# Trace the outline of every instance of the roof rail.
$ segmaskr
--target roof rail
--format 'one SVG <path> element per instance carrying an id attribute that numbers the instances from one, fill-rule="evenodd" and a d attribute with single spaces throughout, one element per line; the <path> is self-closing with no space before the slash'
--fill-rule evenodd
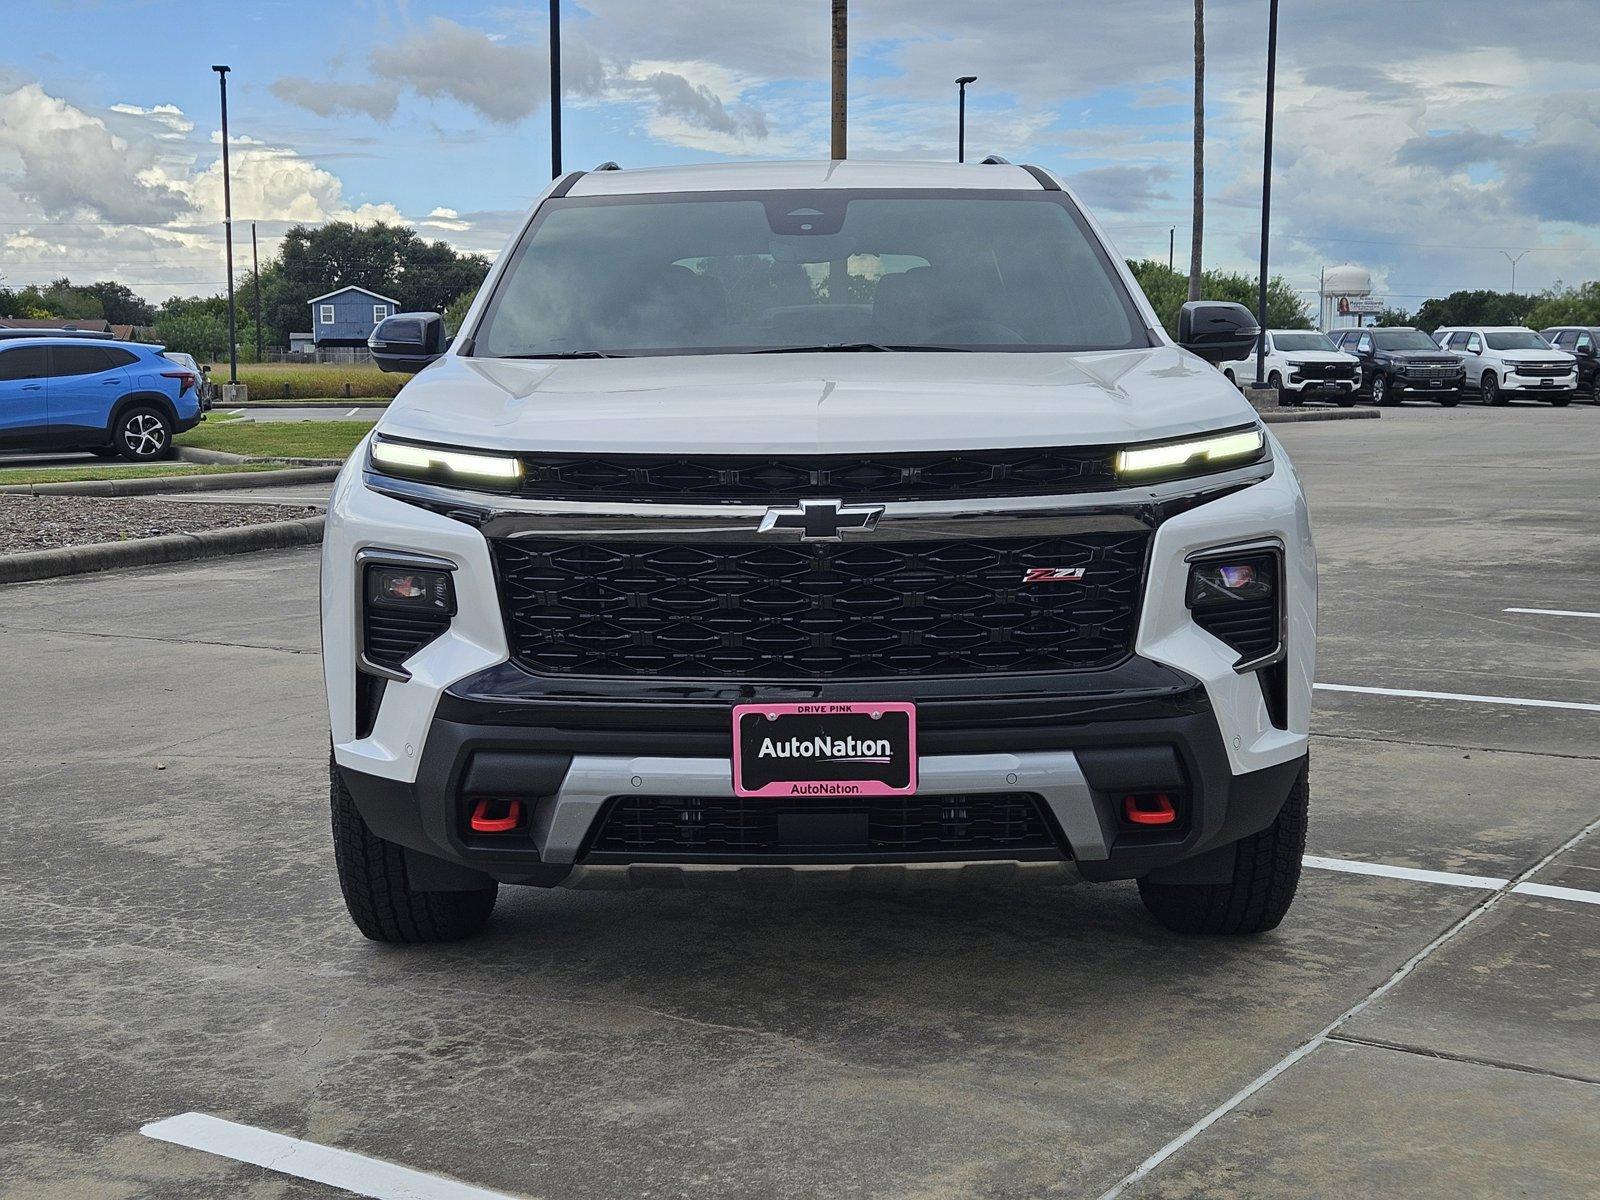
<path id="1" fill-rule="evenodd" d="M 608 171 L 619 171 L 621 169 L 618 163 L 612 160 L 608 160 L 596 166 L 593 171 L 597 172 Z"/>
<path id="2" fill-rule="evenodd" d="M 1012 165 L 1009 159 L 997 154 L 990 154 L 982 160 L 982 165 Z"/>

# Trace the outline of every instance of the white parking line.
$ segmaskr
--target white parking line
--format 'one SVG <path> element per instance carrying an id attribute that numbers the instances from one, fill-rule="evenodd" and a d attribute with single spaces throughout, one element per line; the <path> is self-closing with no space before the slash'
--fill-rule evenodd
<path id="1" fill-rule="evenodd" d="M 1516 884 L 1511 890 L 1516 893 L 1552 899 L 1563 900 L 1600 906 L 1600 892 L 1527 882 Z"/>
<path id="2" fill-rule="evenodd" d="M 346 415 L 347 418 L 357 416 L 360 410 L 357 408 L 352 408 Z"/>
<path id="3" fill-rule="evenodd" d="M 1518 608 L 1514 607 L 1501 610 L 1506 613 L 1556 616 L 1600 619 L 1600 612 L 1592 612 L 1569 610 L 1557 610 L 1533 608 Z"/>
<path id="4" fill-rule="evenodd" d="M 377 1200 L 512 1200 L 505 1195 L 376 1159 L 192 1111 L 148 1124 L 140 1129 L 145 1136 L 258 1166 L 286 1175 L 328 1185 Z"/>
<path id="5" fill-rule="evenodd" d="M 241 408 L 233 410 L 229 410 L 226 415 L 238 415 L 242 414 L 245 410 Z"/>
<path id="6" fill-rule="evenodd" d="M 1344 1025 L 1389 993 L 1435 952 L 1513 893 L 1528 890 L 1532 894 L 1544 894 L 1531 889 L 1544 887 L 1525 882 L 1571 848 L 1600 829 L 1600 820 L 1595 820 L 1519 875 L 1513 886 L 1498 888 L 1404 963 L 1392 976 L 1310 1038 L 1133 1168 L 1102 1195 L 1098 1200 L 1115 1200 L 1131 1186 L 1145 1178 L 1207 1130 L 1218 1123 L 1302 1059 L 1326 1043 Z"/>
<path id="7" fill-rule="evenodd" d="M 1593 712 L 1600 712 L 1600 703 L 1575 702 L 1417 690 L 1316 683 L 1315 689 L 1325 691 L 1397 697 L 1444 700 L 1462 702 Z"/>
<path id="8" fill-rule="evenodd" d="M 1505 886 L 1509 881 L 1504 878 L 1478 876 L 1351 860 L 1305 855 L 1302 860 L 1304 865 L 1313 868 L 1346 873 L 1385 877 L 1450 886 L 1495 890 Z"/>

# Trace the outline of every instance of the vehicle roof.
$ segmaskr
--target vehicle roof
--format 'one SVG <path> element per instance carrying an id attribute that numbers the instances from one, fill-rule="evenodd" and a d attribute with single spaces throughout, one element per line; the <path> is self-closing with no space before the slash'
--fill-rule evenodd
<path id="1" fill-rule="evenodd" d="M 808 161 L 735 162 L 619 170 L 589 171 L 579 177 L 567 194 L 571 196 L 600 196 L 709 191 L 854 189 L 947 189 L 956 188 L 1042 191 L 1042 184 L 1023 167 L 1010 165 L 897 160 L 850 159 L 843 161 L 816 160 Z"/>
<path id="2" fill-rule="evenodd" d="M 1513 325 L 1492 326 L 1482 325 L 1456 325 L 1454 326 L 1441 326 L 1436 329 L 1436 333 L 1445 329 L 1484 332 L 1535 332 L 1527 326 Z"/>
<path id="3" fill-rule="evenodd" d="M 106 338 L 89 338 L 75 337 L 70 334 L 43 333 L 36 335 L 0 338 L 0 351 L 18 345 L 25 346 L 39 344 L 89 345 L 103 347 L 121 347 L 137 351 L 159 352 L 164 349 L 162 345 Z"/>

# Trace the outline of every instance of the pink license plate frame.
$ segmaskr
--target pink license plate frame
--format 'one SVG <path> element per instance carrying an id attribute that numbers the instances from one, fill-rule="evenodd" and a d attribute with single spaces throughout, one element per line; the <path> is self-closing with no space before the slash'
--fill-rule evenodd
<path id="1" fill-rule="evenodd" d="M 733 748 L 732 777 L 735 796 L 832 799 L 838 797 L 912 795 L 917 791 L 917 725 L 915 704 L 907 702 L 812 702 L 784 704 L 746 704 L 734 706 L 732 717 Z M 758 744 L 754 754 L 747 754 L 745 743 L 763 735 L 790 754 L 763 756 Z M 787 763 L 817 762 L 818 771 L 785 771 Z M 876 741 L 888 742 L 891 752 L 887 759 L 874 753 Z M 846 778 L 858 764 L 867 778 Z M 852 739 L 869 753 L 850 754 Z M 748 765 L 757 781 L 754 786 L 746 786 Z M 765 778 L 774 770 L 786 775 L 810 777 Z M 878 732 L 873 727 L 886 718 L 890 723 Z M 826 739 L 828 746 L 817 745 L 819 739 Z"/>

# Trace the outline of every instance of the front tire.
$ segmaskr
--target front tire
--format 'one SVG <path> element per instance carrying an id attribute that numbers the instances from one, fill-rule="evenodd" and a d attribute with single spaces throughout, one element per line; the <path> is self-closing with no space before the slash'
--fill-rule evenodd
<path id="1" fill-rule="evenodd" d="M 1497 377 L 1491 372 L 1486 372 L 1481 379 L 1480 384 L 1483 401 L 1486 405 L 1495 406 L 1503 406 L 1510 402 L 1500 388 Z"/>
<path id="2" fill-rule="evenodd" d="M 127 461 L 138 463 L 151 462 L 170 457 L 172 453 L 172 426 L 164 412 L 150 405 L 135 405 L 125 410 L 117 419 L 114 434 L 114 443 L 118 452 Z"/>
<path id="3" fill-rule="evenodd" d="M 1233 877 L 1227 884 L 1164 884 L 1138 880 L 1141 898 L 1149 912 L 1167 929 L 1188 934 L 1238 935 L 1258 934 L 1275 928 L 1287 913 L 1298 888 L 1305 843 L 1309 793 L 1307 772 L 1302 770 L 1276 820 L 1267 828 L 1236 843 Z"/>
<path id="4" fill-rule="evenodd" d="M 454 941 L 475 935 L 485 926 L 495 905 L 499 884 L 492 883 L 488 888 L 468 891 L 414 891 L 409 887 L 404 849 L 373 834 L 358 811 L 330 756 L 330 792 L 335 859 L 341 890 L 351 918 L 364 936 L 375 941 L 412 944 Z"/>
<path id="5" fill-rule="evenodd" d="M 1560 408 L 1569 406 L 1572 401 L 1572 394 L 1568 393 L 1550 397 L 1550 404 L 1554 407 Z"/>

